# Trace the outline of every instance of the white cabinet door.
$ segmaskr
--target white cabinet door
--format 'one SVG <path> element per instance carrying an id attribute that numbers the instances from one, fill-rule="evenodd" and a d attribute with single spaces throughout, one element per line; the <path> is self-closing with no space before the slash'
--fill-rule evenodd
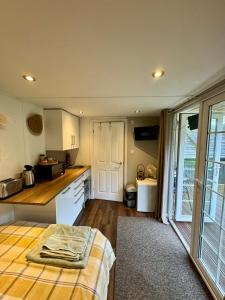
<path id="1" fill-rule="evenodd" d="M 74 213 L 72 209 L 71 208 L 71 199 L 73 198 L 69 198 L 59 197 L 57 195 L 56 200 L 56 222 L 57 224 L 61 224 L 72 225 L 75 219 L 74 218 Z"/>
<path id="2" fill-rule="evenodd" d="M 70 149 L 79 148 L 79 118 L 73 115 L 63 111 L 63 123 L 62 121 L 63 127 L 63 149 L 66 150 Z"/>
<path id="3" fill-rule="evenodd" d="M 45 128 L 46 146 L 46 150 L 55 150 L 59 151 L 63 150 L 63 135 L 62 128 L 63 130 L 62 119 L 62 111 L 60 110 L 44 110 L 45 124 Z"/>
<path id="4" fill-rule="evenodd" d="M 79 126 L 79 118 L 75 116 L 73 116 L 73 126 L 74 142 L 74 148 L 79 148 L 80 140 L 79 142 L 80 137 Z"/>
<path id="5" fill-rule="evenodd" d="M 62 115 L 63 133 L 63 150 L 68 150 L 73 148 L 73 143 L 74 145 L 73 138 L 73 128 L 72 119 L 72 115 L 71 115 L 64 111 L 62 111 Z"/>
<path id="6" fill-rule="evenodd" d="M 45 110 L 45 117 L 46 139 L 46 150 L 67 150 L 75 148 L 79 148 L 79 118 L 65 111 L 53 109 L 54 110 Z"/>
<path id="7" fill-rule="evenodd" d="M 79 148 L 79 118 L 73 115 L 70 115 L 70 130 L 69 137 L 68 137 L 71 142 L 71 145 L 72 149 L 77 148 Z"/>
<path id="8" fill-rule="evenodd" d="M 58 224 L 62 224 L 73 225 L 76 219 L 80 213 L 83 207 L 84 203 L 84 184 L 83 175 L 81 175 L 81 176 L 64 189 L 61 193 L 57 195 L 56 200 L 56 223 Z"/>

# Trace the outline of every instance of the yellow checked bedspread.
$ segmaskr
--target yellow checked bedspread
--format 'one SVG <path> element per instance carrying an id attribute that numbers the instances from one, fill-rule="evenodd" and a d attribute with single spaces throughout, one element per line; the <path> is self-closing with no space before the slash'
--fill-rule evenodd
<path id="1" fill-rule="evenodd" d="M 25 256 L 33 247 L 37 242 L 38 238 L 45 230 L 48 224 L 43 224 L 30 222 L 18 221 L 13 223 L 0 226 L 0 299 L 11 300 L 27 299 L 32 300 L 58 299 L 63 300 L 106 300 L 109 278 L 109 272 L 113 264 L 115 257 L 110 242 L 97 229 L 93 229 L 95 236 L 91 250 L 88 264 L 86 269 L 68 269 L 38 264 L 27 262 Z"/>

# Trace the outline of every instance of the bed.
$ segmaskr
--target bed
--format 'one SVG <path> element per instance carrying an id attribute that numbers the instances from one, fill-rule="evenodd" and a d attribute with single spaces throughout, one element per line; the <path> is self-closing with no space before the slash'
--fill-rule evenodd
<path id="1" fill-rule="evenodd" d="M 109 280 L 109 272 L 115 260 L 115 256 L 110 243 L 99 230 L 93 229 L 95 233 L 94 241 L 91 250 L 87 268 L 83 269 L 68 269 L 32 263 L 27 261 L 25 257 L 26 255 L 38 241 L 38 237 L 46 230 L 48 224 L 37 223 L 21 221 L 17 221 L 12 223 L 0 226 L 0 299 L 15 300 L 23 299 L 40 300 L 50 299 L 71 300 L 106 300 Z"/>

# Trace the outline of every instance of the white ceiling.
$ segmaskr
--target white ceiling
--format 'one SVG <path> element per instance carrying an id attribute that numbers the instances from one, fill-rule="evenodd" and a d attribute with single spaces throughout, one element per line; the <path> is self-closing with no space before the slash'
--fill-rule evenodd
<path id="1" fill-rule="evenodd" d="M 82 110 L 85 116 L 134 116 L 134 110 L 141 109 L 140 115 L 157 115 L 162 108 L 170 107 L 195 93 L 218 79 L 223 77 L 225 73 L 225 0 L 219 0 L 68 0 L 40 0 L 36 1 L 24 0 L 0 0 L 0 89 L 9 93 L 25 101 L 37 103 L 46 107 L 61 107 L 77 114 Z M 159 80 L 153 80 L 151 72 L 159 67 L 165 68 L 165 76 Z M 37 79 L 36 83 L 31 84 L 22 79 L 21 75 L 26 73 L 34 75 Z"/>

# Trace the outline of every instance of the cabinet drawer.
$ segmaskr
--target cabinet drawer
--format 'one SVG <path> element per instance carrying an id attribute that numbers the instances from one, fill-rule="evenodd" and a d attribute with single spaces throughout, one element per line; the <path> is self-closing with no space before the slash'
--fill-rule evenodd
<path id="1" fill-rule="evenodd" d="M 62 192 L 57 195 L 57 198 L 68 198 L 72 196 L 73 194 L 73 189 L 72 185 L 68 185 Z"/>
<path id="2" fill-rule="evenodd" d="M 72 194 L 74 195 L 78 193 L 81 189 L 84 189 L 84 182 L 83 181 L 79 183 L 79 185 L 74 186 L 73 184 L 72 186 Z"/>
<path id="3" fill-rule="evenodd" d="M 82 194 L 84 194 L 84 188 L 83 185 L 80 189 L 76 189 L 74 194 L 73 197 L 73 201 L 75 201 L 79 199 Z"/>
<path id="4" fill-rule="evenodd" d="M 80 193 L 79 197 L 73 202 L 73 215 L 74 213 L 73 218 L 74 218 L 73 222 L 74 222 L 80 213 L 83 207 L 84 201 L 84 193 L 82 193 L 84 192 Z"/>
<path id="5" fill-rule="evenodd" d="M 81 176 L 71 183 L 71 185 L 73 188 L 74 189 L 78 188 L 81 184 L 83 184 L 84 179 L 83 178 L 83 173 Z"/>
<path id="6" fill-rule="evenodd" d="M 86 180 L 90 175 L 91 177 L 91 169 L 86 170 L 83 174 L 83 180 Z"/>

